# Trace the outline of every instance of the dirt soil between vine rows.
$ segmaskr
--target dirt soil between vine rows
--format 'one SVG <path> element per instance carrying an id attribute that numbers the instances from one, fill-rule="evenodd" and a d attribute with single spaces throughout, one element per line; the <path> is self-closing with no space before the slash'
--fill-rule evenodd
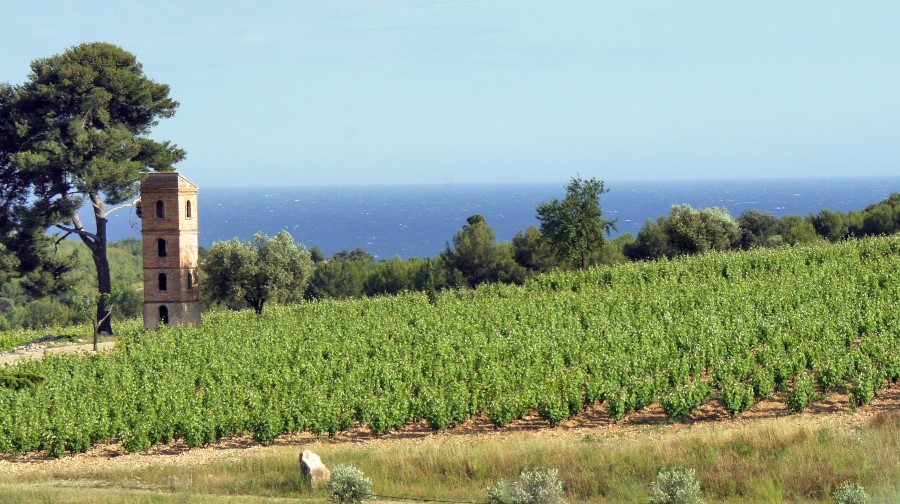
<path id="1" fill-rule="evenodd" d="M 131 469 L 161 465 L 179 465 L 192 466 L 266 455 L 267 452 L 280 453 L 293 447 L 299 452 L 307 445 L 315 443 L 349 443 L 374 448 L 400 442 L 431 443 L 437 444 L 457 442 L 468 443 L 490 438 L 509 436 L 535 436 L 558 438 L 591 436 L 601 439 L 655 438 L 661 440 L 689 432 L 702 433 L 706 429 L 740 430 L 748 427 L 793 423 L 812 429 L 827 426 L 864 426 L 881 413 L 900 414 L 900 383 L 888 383 L 868 405 L 853 411 L 846 394 L 830 393 L 801 413 L 790 413 L 779 397 L 761 401 L 739 417 L 733 419 L 716 400 L 704 405 L 683 421 L 673 422 L 667 419 L 660 405 L 654 404 L 638 412 L 633 412 L 618 422 L 607 415 L 604 405 L 595 405 L 554 427 L 532 414 L 498 429 L 482 414 L 446 431 L 435 433 L 423 422 L 409 424 L 388 434 L 376 435 L 362 425 L 340 433 L 332 438 L 305 433 L 282 435 L 271 444 L 263 446 L 248 437 L 231 437 L 206 447 L 190 449 L 180 441 L 154 447 L 142 453 L 126 453 L 117 442 L 111 441 L 98 444 L 86 453 L 70 455 L 57 459 L 39 451 L 20 455 L 0 454 L 0 474 L 19 474 L 33 471 L 111 469 Z M 57 346 L 56 351 L 86 352 L 84 345 L 71 345 L 67 351 Z"/>

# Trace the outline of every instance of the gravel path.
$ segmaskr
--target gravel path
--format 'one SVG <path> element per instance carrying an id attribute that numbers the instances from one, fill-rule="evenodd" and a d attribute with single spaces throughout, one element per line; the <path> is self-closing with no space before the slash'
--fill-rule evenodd
<path id="1" fill-rule="evenodd" d="M 0 352 L 0 367 L 16 364 L 17 362 L 28 359 L 39 359 L 48 354 L 76 353 L 81 354 L 89 353 L 93 352 L 93 343 L 78 343 L 70 344 L 52 345 L 45 343 L 31 343 L 14 348 L 6 352 Z M 112 350 L 115 345 L 115 341 L 107 341 L 98 343 L 98 351 L 107 352 Z"/>

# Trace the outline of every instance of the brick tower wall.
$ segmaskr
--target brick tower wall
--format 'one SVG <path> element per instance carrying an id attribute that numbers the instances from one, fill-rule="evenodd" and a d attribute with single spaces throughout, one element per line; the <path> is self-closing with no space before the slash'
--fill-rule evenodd
<path id="1" fill-rule="evenodd" d="M 160 307 L 164 307 L 170 325 L 199 324 L 201 319 L 198 274 L 198 229 L 197 187 L 186 179 L 175 172 L 149 174 L 141 186 L 142 227 L 144 272 L 144 324 L 147 329 L 156 330 L 161 321 Z M 165 289 L 161 288 L 160 274 L 165 275 Z"/>

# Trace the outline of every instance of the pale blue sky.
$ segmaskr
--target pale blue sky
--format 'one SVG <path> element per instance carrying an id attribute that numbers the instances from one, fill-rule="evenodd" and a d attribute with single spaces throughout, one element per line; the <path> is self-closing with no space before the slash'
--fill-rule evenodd
<path id="1" fill-rule="evenodd" d="M 109 41 L 135 54 L 149 77 L 168 84 L 182 107 L 154 130 L 154 137 L 174 141 L 189 153 L 178 169 L 200 185 L 397 184 L 493 182 L 563 182 L 573 175 L 613 180 L 900 175 L 900 2 L 797 1 L 579 2 L 477 1 L 163 1 L 133 2 L 0 0 L 0 81 L 22 83 L 27 77 L 29 62 L 86 41 Z"/>

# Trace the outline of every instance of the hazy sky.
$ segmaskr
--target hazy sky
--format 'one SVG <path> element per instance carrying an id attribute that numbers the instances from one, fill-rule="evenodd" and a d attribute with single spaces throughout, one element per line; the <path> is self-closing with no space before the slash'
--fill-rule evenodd
<path id="1" fill-rule="evenodd" d="M 0 0 L 0 81 L 23 83 L 31 60 L 56 54 L 83 41 L 109 41 L 135 54 L 150 78 L 171 85 L 171 96 L 182 103 L 176 115 L 156 127 L 153 137 L 173 141 L 189 153 L 178 169 L 200 185 L 376 184 L 564 181 L 576 174 L 608 180 L 898 175 L 900 167 L 900 2 L 796 1 L 477 1 L 148 1 L 144 2 Z"/>

